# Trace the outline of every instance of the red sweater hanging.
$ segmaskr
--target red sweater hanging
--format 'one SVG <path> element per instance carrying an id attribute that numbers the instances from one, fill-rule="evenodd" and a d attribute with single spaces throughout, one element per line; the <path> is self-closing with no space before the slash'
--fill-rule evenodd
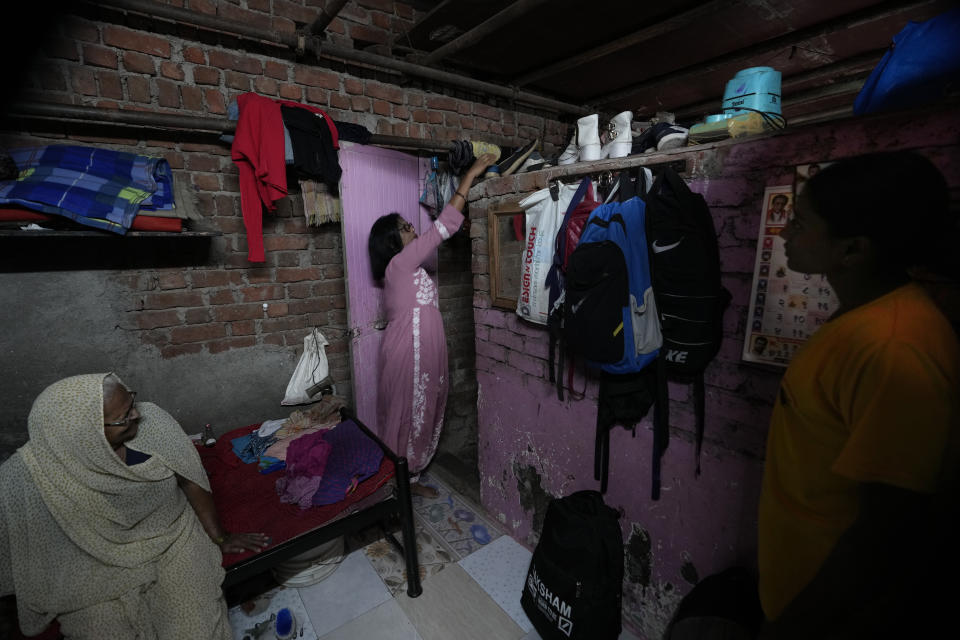
<path id="1" fill-rule="evenodd" d="M 247 231 L 248 245 L 248 260 L 252 262 L 265 262 L 262 232 L 262 213 L 264 204 L 270 212 L 276 211 L 275 201 L 287 195 L 283 126 L 280 105 L 302 108 L 321 115 L 330 129 L 334 148 L 339 148 L 337 131 L 333 122 L 325 112 L 315 107 L 285 100 L 275 100 L 252 93 L 238 95 L 239 118 L 232 147 L 231 156 L 238 168 L 243 219 Z"/>

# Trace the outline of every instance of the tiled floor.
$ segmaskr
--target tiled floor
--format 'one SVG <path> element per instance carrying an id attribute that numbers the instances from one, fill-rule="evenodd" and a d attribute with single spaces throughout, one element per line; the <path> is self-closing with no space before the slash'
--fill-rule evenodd
<path id="1" fill-rule="evenodd" d="M 318 640 L 540 640 L 518 602 L 532 553 L 502 532 L 493 519 L 438 478 L 425 473 L 421 481 L 436 487 L 441 494 L 435 499 L 414 498 L 424 594 L 414 599 L 406 596 L 402 562 L 397 552 L 372 531 L 347 541 L 347 551 L 334 572 L 317 584 L 293 588 L 275 587 L 251 603 L 253 611 L 248 614 L 238 605 L 229 611 L 235 639 L 272 640 L 275 636 L 270 619 L 283 607 L 291 609 L 299 625 L 295 638 Z M 624 630 L 620 640 L 636 640 L 635 636 Z"/>

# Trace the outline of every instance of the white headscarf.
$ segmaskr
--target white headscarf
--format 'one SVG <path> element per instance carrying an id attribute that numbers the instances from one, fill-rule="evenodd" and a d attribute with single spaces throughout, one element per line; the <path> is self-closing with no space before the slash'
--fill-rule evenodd
<path id="1" fill-rule="evenodd" d="M 152 457 L 148 461 L 128 467 L 114 451 L 104 435 L 103 382 L 108 373 L 73 376 L 51 385 L 37 397 L 28 419 L 29 441 L 0 468 L 0 594 L 16 591 L 23 629 L 40 631 L 58 614 L 117 598 L 156 579 L 157 567 L 163 556 L 183 536 L 196 529 L 195 516 L 177 482 L 175 473 L 209 490 L 209 484 L 194 446 L 172 416 L 150 403 L 136 403 L 141 417 L 137 436 L 126 444 Z"/>

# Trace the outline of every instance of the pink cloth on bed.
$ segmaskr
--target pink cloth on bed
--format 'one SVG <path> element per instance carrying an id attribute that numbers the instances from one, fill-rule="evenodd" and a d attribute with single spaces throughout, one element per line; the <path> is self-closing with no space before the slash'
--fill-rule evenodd
<path id="1" fill-rule="evenodd" d="M 299 476 L 289 477 L 285 476 L 278 479 L 276 486 L 278 494 L 282 503 L 287 503 L 296 504 L 302 509 L 306 509 L 312 506 L 312 500 L 321 482 L 321 476 Z"/>
<path id="2" fill-rule="evenodd" d="M 460 212 L 448 204 L 434 223 L 393 257 L 387 266 L 384 282 L 384 303 L 388 322 L 380 349 L 377 420 L 377 434 L 398 455 L 407 457 L 411 474 L 416 474 L 426 467 L 436 450 L 442 426 L 448 387 L 447 347 L 442 319 L 438 306 L 437 287 L 422 265 L 443 241 L 457 231 L 464 219 Z"/>
<path id="3" fill-rule="evenodd" d="M 296 503 L 303 509 L 310 507 L 325 471 L 332 447 L 324 438 L 326 429 L 298 437 L 289 444 L 286 459 L 286 475 L 277 480 L 276 488 L 282 503 Z"/>
<path id="4" fill-rule="evenodd" d="M 328 430 L 330 427 L 329 423 L 324 425 L 318 425 L 301 430 L 294 435 L 284 437 L 277 435 L 280 439 L 265 450 L 263 455 L 267 456 L 280 460 L 286 461 L 290 445 L 300 437 L 320 431 Z"/>

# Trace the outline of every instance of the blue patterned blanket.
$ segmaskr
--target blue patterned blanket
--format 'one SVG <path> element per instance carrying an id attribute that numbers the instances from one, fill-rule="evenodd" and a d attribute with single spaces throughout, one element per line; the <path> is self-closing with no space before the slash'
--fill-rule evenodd
<path id="1" fill-rule="evenodd" d="M 164 158 L 144 156 L 107 149 L 67 145 L 51 145 L 42 147 L 13 149 L 9 152 L 20 172 L 18 180 L 0 181 L 0 204 L 13 204 L 46 213 L 64 216 L 84 225 L 124 234 L 140 210 L 170 210 L 174 204 L 172 174 L 169 164 Z"/>

